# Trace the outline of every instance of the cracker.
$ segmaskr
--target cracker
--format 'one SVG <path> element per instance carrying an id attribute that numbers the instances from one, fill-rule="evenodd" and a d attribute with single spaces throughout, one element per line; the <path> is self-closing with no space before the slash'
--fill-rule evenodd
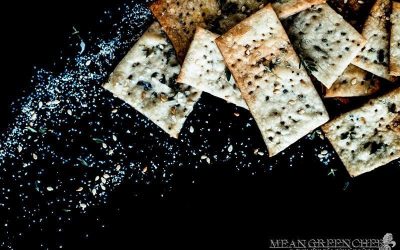
<path id="1" fill-rule="evenodd" d="M 351 176 L 354 177 L 373 170 L 394 160 L 400 158 L 400 87 L 381 97 L 371 100 L 365 105 L 357 109 L 344 114 L 323 126 L 323 130 Z"/>
<path id="2" fill-rule="evenodd" d="M 354 65 L 350 64 L 345 71 L 337 80 L 330 89 L 326 89 L 325 97 L 348 97 L 367 96 L 376 93 L 380 88 L 380 83 L 373 79 L 372 75 L 366 71 L 361 69 Z"/>
<path id="3" fill-rule="evenodd" d="M 170 39 L 177 53 L 179 61 L 183 62 L 186 54 L 194 35 L 197 26 L 200 26 L 218 34 L 223 34 L 235 25 L 243 20 L 258 10 L 271 1 L 269 0 L 176 0 L 158 0 L 150 5 L 150 10 L 160 23 Z M 313 5 L 325 2 L 325 0 L 273 0 L 273 4 L 281 18 L 285 18 L 312 6 Z"/>
<path id="4" fill-rule="evenodd" d="M 223 56 L 225 61 L 233 75 L 244 98 L 261 132 L 271 157 L 277 154 L 313 130 L 326 122 L 329 118 L 324 106 L 308 75 L 302 66 L 277 16 L 270 4 L 240 23 L 222 36 L 215 40 Z"/>
<path id="5" fill-rule="evenodd" d="M 363 27 L 362 34 L 368 41 L 366 45 L 353 61 L 352 63 L 357 66 L 378 76 L 393 82 L 395 78 L 389 74 L 389 32 L 388 27 L 390 22 L 389 18 L 391 6 L 391 0 L 377 0 L 373 6 L 371 11 Z"/>
<path id="6" fill-rule="evenodd" d="M 391 29 L 390 50 L 390 75 L 396 76 L 400 76 L 400 3 L 398 2 L 393 2 L 393 9 L 391 17 L 392 28 Z"/>
<path id="7" fill-rule="evenodd" d="M 119 64 L 111 75 L 107 83 L 103 87 L 113 93 L 116 97 L 120 98 L 145 116 L 165 131 L 172 137 L 177 138 L 182 127 L 186 119 L 192 111 L 195 104 L 200 97 L 201 92 L 187 85 L 181 84 L 177 84 L 175 80 L 180 70 L 180 66 L 177 61 L 172 45 L 166 37 L 158 23 L 154 23 L 150 27 L 142 36 Z"/>
<path id="8" fill-rule="evenodd" d="M 294 16 L 286 23 L 288 32 L 298 53 L 309 72 L 328 88 L 336 81 L 355 57 L 359 53 L 366 42 L 364 38 L 348 23 L 327 4 L 321 4 L 305 10 Z"/>
<path id="9" fill-rule="evenodd" d="M 159 22 L 170 39 L 176 51 L 179 61 L 183 62 L 185 56 L 195 32 L 196 26 L 207 27 L 207 23 L 211 22 L 218 14 L 219 8 L 218 0 L 158 0 L 150 5 L 150 9 Z"/>
<path id="10" fill-rule="evenodd" d="M 247 108 L 246 104 L 241 96 L 240 90 L 236 86 L 235 82 L 229 71 L 225 65 L 223 58 L 214 40 L 219 36 L 198 26 L 198 28 L 195 35 L 188 52 L 177 80 L 178 82 L 187 84 L 215 96 L 223 99 L 240 107 Z"/>

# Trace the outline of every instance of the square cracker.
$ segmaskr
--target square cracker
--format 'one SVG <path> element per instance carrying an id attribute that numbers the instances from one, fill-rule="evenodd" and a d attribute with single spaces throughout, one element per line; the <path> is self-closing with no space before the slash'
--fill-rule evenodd
<path id="1" fill-rule="evenodd" d="M 393 5 L 391 19 L 392 26 L 391 30 L 390 49 L 390 74 L 394 76 L 400 76 L 400 3 L 398 2 L 393 2 Z"/>
<path id="2" fill-rule="evenodd" d="M 377 92 L 380 88 L 380 82 L 373 78 L 372 74 L 351 64 L 346 68 L 346 70 L 335 82 L 330 89 L 326 89 L 324 97 L 349 97 L 366 96 L 371 95 Z"/>
<path id="3" fill-rule="evenodd" d="M 228 102 L 247 109 L 247 105 L 241 96 L 240 90 L 237 88 L 234 80 L 226 66 L 222 56 L 215 42 L 217 35 L 200 27 L 198 27 L 188 52 L 177 80 L 178 82 L 190 85 L 200 90 L 225 100 Z"/>
<path id="4" fill-rule="evenodd" d="M 395 78 L 389 74 L 389 44 L 390 46 L 389 38 L 390 34 L 388 28 L 390 23 L 390 19 L 391 0 L 377 0 L 373 6 L 369 15 L 363 27 L 362 34 L 367 40 L 366 45 L 353 61 L 352 63 L 357 66 L 378 76 L 393 82 Z"/>
<path id="5" fill-rule="evenodd" d="M 316 128 L 328 121 L 329 117 L 323 104 L 309 77 L 300 62 L 278 18 L 270 4 L 240 23 L 220 37 L 216 41 L 225 61 L 233 75 L 244 98 L 260 130 L 268 149 L 270 157 L 274 156 Z"/>
<path id="6" fill-rule="evenodd" d="M 184 59 L 193 37 L 197 26 L 202 27 L 219 34 L 223 34 L 235 25 L 252 14 L 271 1 L 269 0 L 178 0 L 157 0 L 150 5 L 150 10 L 160 23 L 170 39 L 177 52 L 179 61 L 183 62 Z M 313 5 L 325 2 L 325 0 L 275 0 L 273 4 L 279 14 L 280 18 L 285 18 L 312 6 Z"/>
<path id="7" fill-rule="evenodd" d="M 400 157 L 400 87 L 381 97 L 371 100 L 362 107 L 344 114 L 323 126 L 323 130 L 350 174 L 353 177 L 363 174 L 388 163 Z"/>
<path id="8" fill-rule="evenodd" d="M 120 98 L 152 121 L 166 132 L 172 137 L 177 138 L 182 127 L 186 119 L 193 109 L 193 107 L 200 97 L 201 92 L 192 87 L 182 84 L 177 84 L 175 81 L 180 70 L 180 66 L 177 61 L 172 45 L 162 31 L 161 27 L 158 23 L 154 23 L 150 27 L 137 42 L 119 64 L 111 75 L 107 83 L 103 87 L 113 93 L 116 97 Z"/>
<path id="9" fill-rule="evenodd" d="M 355 57 L 361 50 L 367 41 L 348 23 L 327 4 L 317 5 L 305 10 L 294 16 L 286 23 L 288 33 L 298 53 L 309 72 L 328 88 L 336 81 Z"/>

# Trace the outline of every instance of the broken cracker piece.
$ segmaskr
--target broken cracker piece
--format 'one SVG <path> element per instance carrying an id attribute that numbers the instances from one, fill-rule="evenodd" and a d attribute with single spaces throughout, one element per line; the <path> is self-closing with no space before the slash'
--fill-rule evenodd
<path id="1" fill-rule="evenodd" d="M 391 16 L 391 20 L 392 26 L 391 30 L 390 49 L 390 75 L 395 76 L 400 76 L 400 3 L 398 2 L 393 2 L 393 10 Z"/>
<path id="2" fill-rule="evenodd" d="M 351 97 L 366 96 L 371 95 L 377 92 L 380 88 L 380 82 L 373 78 L 372 74 L 355 66 L 350 64 L 345 71 L 329 89 L 326 88 L 325 97 Z"/>

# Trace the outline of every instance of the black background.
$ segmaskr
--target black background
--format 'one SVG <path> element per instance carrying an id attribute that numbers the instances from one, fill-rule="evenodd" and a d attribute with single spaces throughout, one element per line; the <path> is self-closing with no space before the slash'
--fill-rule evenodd
<path id="1" fill-rule="evenodd" d="M 218 247 L 226 249 L 239 247 L 245 249 L 266 249 L 270 238 L 335 237 L 368 237 L 381 238 L 386 231 L 394 233 L 395 241 L 399 234 L 399 208 L 400 172 L 398 167 L 382 168 L 353 180 L 349 190 L 345 191 L 315 163 L 305 160 L 304 164 L 290 168 L 282 165 L 271 174 L 251 176 L 247 173 L 236 172 L 227 167 L 192 170 L 182 169 L 177 172 L 173 190 L 164 198 L 150 188 L 144 188 L 141 195 L 134 197 L 129 193 L 130 184 L 125 184 L 115 192 L 109 207 L 96 209 L 92 214 L 100 214 L 105 217 L 106 228 L 98 229 L 89 215 L 74 222 L 74 230 L 63 236 L 68 242 L 65 248 L 116 249 L 142 249 L 156 246 L 165 249 L 170 247 L 191 249 L 195 247 L 205 249 Z M 9 15 L 1 15 L 3 48 L 2 67 L 2 88 L 0 92 L 1 130 L 4 131 L 10 119 L 9 106 L 29 85 L 33 65 L 45 65 L 50 64 L 57 59 L 59 51 L 64 45 L 66 34 L 70 34 L 74 25 L 84 32 L 95 28 L 95 20 L 107 8 L 114 6 L 123 1 L 119 0 L 105 2 L 90 0 L 49 1 L 39 1 L 23 3 L 12 1 L 3 11 Z M 18 244 L 22 250 L 36 237 L 28 234 L 30 239 Z M 80 228 L 91 232 L 89 239 L 79 232 Z M 190 184 L 193 176 L 198 180 L 195 184 Z M 343 169 L 341 164 L 336 168 Z"/>

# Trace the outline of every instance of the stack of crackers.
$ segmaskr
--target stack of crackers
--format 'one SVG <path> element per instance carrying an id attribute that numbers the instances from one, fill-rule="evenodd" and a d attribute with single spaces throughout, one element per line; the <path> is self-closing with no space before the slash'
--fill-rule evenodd
<path id="1" fill-rule="evenodd" d="M 362 29 L 358 30 L 324 0 L 277 0 L 272 2 L 264 0 L 157 0 L 149 6 L 157 21 L 143 35 L 111 75 L 104 87 L 139 111 L 171 136 L 176 138 L 203 91 L 250 111 L 254 118 L 267 146 L 270 157 L 278 154 L 309 133 L 321 126 L 351 176 L 356 176 L 374 169 L 400 157 L 400 88 L 397 79 L 400 74 L 400 3 L 389 0 L 375 0 Z M 344 114 L 331 121 L 320 94 L 315 88 L 315 84 L 324 86 L 323 98 L 339 97 L 378 96 L 370 99 L 364 106 Z M 383 95 L 378 93 L 382 84 L 390 85 L 391 91 Z"/>

